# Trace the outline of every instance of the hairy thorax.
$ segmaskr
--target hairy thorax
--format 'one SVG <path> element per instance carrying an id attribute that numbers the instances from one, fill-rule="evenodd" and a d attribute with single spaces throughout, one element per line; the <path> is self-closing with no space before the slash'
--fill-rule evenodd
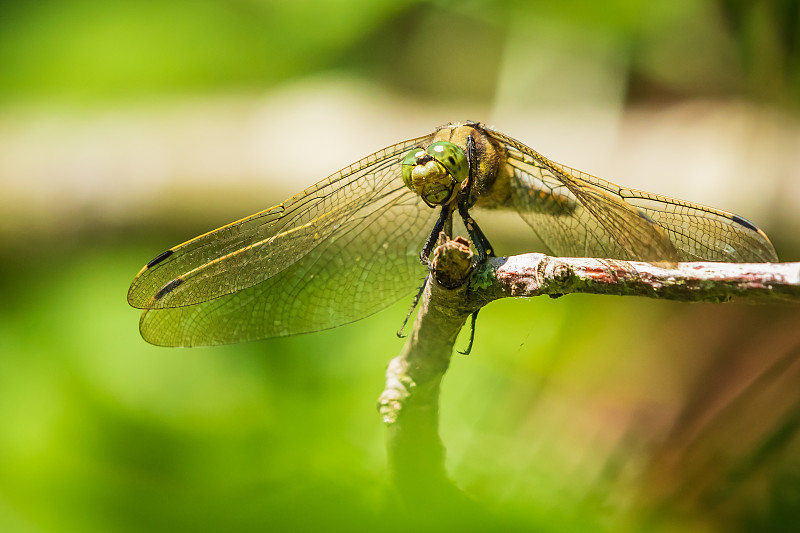
<path id="1" fill-rule="evenodd" d="M 444 126 L 435 132 L 432 142 L 447 141 L 459 146 L 466 154 L 467 148 L 467 139 L 471 135 L 475 144 L 475 156 L 472 162 L 473 182 L 468 201 L 469 207 L 474 205 L 484 208 L 496 208 L 510 205 L 510 171 L 506 161 L 506 150 L 504 146 L 486 134 L 480 124 L 469 124 L 463 125 L 453 124 Z"/>

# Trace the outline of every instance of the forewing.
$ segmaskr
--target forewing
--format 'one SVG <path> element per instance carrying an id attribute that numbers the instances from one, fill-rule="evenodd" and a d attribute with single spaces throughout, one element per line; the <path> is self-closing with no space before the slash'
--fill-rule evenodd
<path id="1" fill-rule="evenodd" d="M 321 242 L 292 265 L 258 284 L 218 298 L 191 306 L 144 310 L 140 322 L 140 330 L 144 339 L 154 344 L 168 346 L 190 346 L 224 344 L 317 331 L 342 325 L 367 316 L 389 305 L 422 285 L 427 270 L 419 263 L 419 253 L 438 213 L 424 205 L 414 193 L 402 186 L 402 182 L 367 208 L 360 210 L 343 224 L 335 234 Z"/>
<path id="2" fill-rule="evenodd" d="M 511 175 L 513 205 L 555 255 L 595 257 L 651 261 L 698 261 L 755 262 L 778 261 L 774 248 L 764 233 L 742 217 L 712 208 L 650 193 L 625 188 L 549 160 L 523 144 L 500 133 L 490 131 L 489 133 L 505 145 L 508 151 L 508 168 Z"/>
<path id="3" fill-rule="evenodd" d="M 352 220 L 365 220 L 372 212 L 390 208 L 387 203 L 403 201 L 402 181 L 400 177 L 400 163 L 407 152 L 431 136 L 426 136 L 400 143 L 370 155 L 276 206 L 210 232 L 175 247 L 160 255 L 141 270 L 129 289 L 128 300 L 133 307 L 157 309 L 198 304 L 252 287 L 278 274 L 301 259 L 322 243 L 344 233 L 355 234 L 372 230 L 353 226 Z"/>

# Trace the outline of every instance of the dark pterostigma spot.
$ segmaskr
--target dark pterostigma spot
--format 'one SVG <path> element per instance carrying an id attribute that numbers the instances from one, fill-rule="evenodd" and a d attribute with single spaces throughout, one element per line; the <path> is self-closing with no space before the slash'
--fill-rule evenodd
<path id="1" fill-rule="evenodd" d="M 183 283 L 183 278 L 175 278 L 163 287 L 155 294 L 154 299 L 159 300 L 165 296 L 166 294 L 170 292 Z"/>
<path id="2" fill-rule="evenodd" d="M 732 216 L 732 220 L 749 229 L 757 232 L 758 228 L 748 220 L 735 214 Z"/>
<path id="3" fill-rule="evenodd" d="M 655 224 L 655 221 L 646 213 L 643 210 L 639 209 L 638 211 L 638 215 L 649 222 Z"/>
<path id="4" fill-rule="evenodd" d="M 149 262 L 146 266 L 150 268 L 161 262 L 173 254 L 173 250 L 167 250 L 156 257 Z"/>

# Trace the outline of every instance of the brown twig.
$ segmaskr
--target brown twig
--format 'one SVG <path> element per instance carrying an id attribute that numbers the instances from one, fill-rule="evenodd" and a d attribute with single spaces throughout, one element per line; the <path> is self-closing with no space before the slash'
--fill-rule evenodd
<path id="1" fill-rule="evenodd" d="M 503 297 L 518 296 L 558 295 L 573 293 L 585 293 L 630 296 L 641 296 L 689 302 L 725 302 L 735 297 L 750 300 L 789 300 L 800 301 L 800 263 L 742 263 L 692 262 L 660 265 L 642 262 L 587 258 L 559 258 L 534 253 L 516 256 L 490 259 L 480 276 L 485 281 L 472 295 L 487 302 Z"/>
<path id="2" fill-rule="evenodd" d="M 464 497 L 447 476 L 444 466 L 444 449 L 438 433 L 438 415 L 440 384 L 449 364 L 456 338 L 470 312 L 463 306 L 468 300 L 468 286 L 466 282 L 471 271 L 469 243 L 462 238 L 439 245 L 434 254 L 431 282 L 426 284 L 412 332 L 400 355 L 390 362 L 386 375 L 386 387 L 379 400 L 379 410 L 388 428 L 388 458 L 391 475 L 406 502 L 418 509 L 436 502 L 458 503 Z M 449 290 L 445 285 L 456 287 Z"/>
<path id="3" fill-rule="evenodd" d="M 440 496 L 443 491 L 461 495 L 449 480 L 444 467 L 444 448 L 438 434 L 439 385 L 449 365 L 455 339 L 470 314 L 492 301 L 503 297 L 559 296 L 571 293 L 586 293 L 629 296 L 642 296 L 690 302 L 725 302 L 735 297 L 755 301 L 791 300 L 800 302 L 800 263 L 748 264 L 697 262 L 658 265 L 642 262 L 586 258 L 558 258 L 536 253 L 490 259 L 473 273 L 469 268 L 471 256 L 468 243 L 460 238 L 442 245 L 436 250 L 432 280 L 425 289 L 413 331 L 401 354 L 389 363 L 386 378 L 386 387 L 379 400 L 379 409 L 388 429 L 388 455 L 393 478 L 404 497 L 418 503 L 433 491 Z"/>

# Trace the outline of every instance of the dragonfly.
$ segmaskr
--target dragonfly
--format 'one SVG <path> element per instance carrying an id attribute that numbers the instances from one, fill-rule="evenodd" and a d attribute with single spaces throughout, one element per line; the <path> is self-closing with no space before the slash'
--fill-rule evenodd
<path id="1" fill-rule="evenodd" d="M 553 161 L 520 142 L 479 122 L 449 123 L 428 134 L 389 146 L 356 162 L 273 207 L 221 227 L 166 250 L 145 265 L 136 276 L 126 296 L 130 305 L 141 309 L 140 332 L 145 341 L 161 346 L 193 346 L 226 344 L 313 332 L 343 325 L 368 316 L 415 292 L 426 275 L 429 257 L 442 230 L 451 231 L 453 216 L 462 217 L 480 262 L 495 253 L 473 216 L 483 210 L 515 209 L 553 255 L 675 263 L 681 261 L 777 262 L 776 252 L 767 235 L 746 218 L 722 210 L 620 186 Z"/>

